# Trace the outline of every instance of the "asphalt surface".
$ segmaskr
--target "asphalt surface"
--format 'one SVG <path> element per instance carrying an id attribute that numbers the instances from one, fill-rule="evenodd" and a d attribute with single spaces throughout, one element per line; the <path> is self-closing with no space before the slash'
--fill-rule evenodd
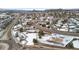
<path id="1" fill-rule="evenodd" d="M 11 24 L 10 23 L 6 29 L 5 28 L 5 33 L 4 34 L 0 39 L 1 40 L 7 40 L 11 38 L 10 35 L 11 37 L 11 28 L 15 25 L 19 18 L 19 17 L 20 16 L 16 17 L 17 18 L 13 20 Z"/>

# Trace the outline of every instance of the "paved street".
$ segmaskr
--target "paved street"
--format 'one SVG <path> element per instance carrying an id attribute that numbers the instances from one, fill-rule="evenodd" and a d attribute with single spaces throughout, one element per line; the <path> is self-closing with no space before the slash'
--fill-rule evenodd
<path id="1" fill-rule="evenodd" d="M 16 19 L 12 21 L 12 23 L 8 25 L 8 26 L 5 30 L 5 31 L 4 35 L 0 38 L 0 40 L 7 40 L 11 38 L 10 35 L 11 37 L 11 28 L 15 25 L 19 18 L 19 17 L 20 16 L 16 17 Z"/>

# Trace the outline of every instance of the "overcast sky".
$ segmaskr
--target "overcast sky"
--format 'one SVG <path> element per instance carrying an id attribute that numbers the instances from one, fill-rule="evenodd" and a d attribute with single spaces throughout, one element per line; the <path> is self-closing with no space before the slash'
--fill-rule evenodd
<path id="1" fill-rule="evenodd" d="M 74 8 L 79 8 L 79 1 L 77 0 L 0 0 L 0 8 L 14 8 L 12 9 L 17 8 L 21 8 L 19 9 L 23 8 L 26 9 L 24 8 L 31 9 L 40 9 L 53 8 L 69 8 L 67 9 Z"/>

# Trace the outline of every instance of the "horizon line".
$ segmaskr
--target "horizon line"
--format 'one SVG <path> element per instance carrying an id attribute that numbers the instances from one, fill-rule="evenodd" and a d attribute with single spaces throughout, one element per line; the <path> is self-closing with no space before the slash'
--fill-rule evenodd
<path id="1" fill-rule="evenodd" d="M 67 10 L 72 9 L 72 10 L 75 9 L 79 9 L 79 8 L 0 8 L 1 9 L 12 10 L 43 10 L 54 9 L 63 9 Z"/>

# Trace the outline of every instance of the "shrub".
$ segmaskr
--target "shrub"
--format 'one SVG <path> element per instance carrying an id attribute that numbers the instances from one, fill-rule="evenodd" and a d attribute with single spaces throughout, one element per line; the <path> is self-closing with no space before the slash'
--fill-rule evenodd
<path id="1" fill-rule="evenodd" d="M 44 34 L 44 32 L 40 30 L 38 34 L 40 35 L 38 36 L 43 36 Z"/>
<path id="2" fill-rule="evenodd" d="M 39 38 L 41 38 L 41 35 L 39 35 Z"/>
<path id="3" fill-rule="evenodd" d="M 33 39 L 33 43 L 38 43 L 37 39 Z"/>
<path id="4" fill-rule="evenodd" d="M 23 28 L 20 28 L 20 32 L 23 32 Z"/>
<path id="5" fill-rule="evenodd" d="M 42 27 L 46 27 L 46 25 L 44 24 L 42 24 Z"/>
<path id="6" fill-rule="evenodd" d="M 48 25 L 51 23 L 49 22 L 45 23 Z"/>

